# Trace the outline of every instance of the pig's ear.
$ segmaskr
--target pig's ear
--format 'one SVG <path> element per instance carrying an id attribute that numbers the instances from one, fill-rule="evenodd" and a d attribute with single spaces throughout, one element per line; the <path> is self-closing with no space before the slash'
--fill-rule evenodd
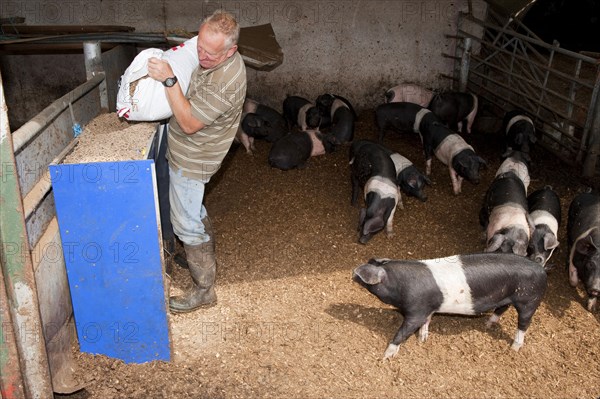
<path id="1" fill-rule="evenodd" d="M 557 247 L 558 247 L 559 243 L 554 234 L 550 233 L 546 233 L 544 236 L 544 249 L 547 250 L 553 249 Z"/>
<path id="2" fill-rule="evenodd" d="M 369 264 L 365 264 L 355 269 L 354 273 L 366 284 L 371 285 L 379 284 L 382 280 L 386 273 L 382 268 L 374 265 Z"/>
<path id="3" fill-rule="evenodd" d="M 494 252 L 498 249 L 499 249 L 502 244 L 504 240 L 504 235 L 502 234 L 496 233 L 489 242 L 487 248 L 486 246 L 485 252 Z"/>
<path id="4" fill-rule="evenodd" d="M 379 266 L 383 265 L 391 261 L 391 259 L 389 258 L 370 258 L 367 263 L 372 265 Z"/>
<path id="5" fill-rule="evenodd" d="M 478 155 L 478 160 L 483 168 L 486 169 L 487 169 L 487 163 L 484 159 L 479 156 Z"/>
<path id="6" fill-rule="evenodd" d="M 534 133 L 535 132 L 535 128 L 534 130 L 529 136 L 529 141 L 533 144 L 537 142 L 537 138 Z"/>
<path id="7" fill-rule="evenodd" d="M 576 251 L 579 253 L 586 255 L 590 255 L 598 251 L 598 247 L 597 246 L 594 242 L 590 234 L 588 236 L 578 241 L 577 242 L 576 247 Z"/>
<path id="8" fill-rule="evenodd" d="M 382 217 L 374 217 L 365 222 L 363 229 L 364 233 L 368 234 L 375 233 L 383 229 L 384 227 L 384 221 Z"/>
<path id="9" fill-rule="evenodd" d="M 527 247 L 528 249 L 527 243 L 521 242 L 522 241 L 518 241 L 516 242 L 515 242 L 512 248 L 512 252 L 517 255 L 522 256 L 526 256 L 527 254 Z"/>

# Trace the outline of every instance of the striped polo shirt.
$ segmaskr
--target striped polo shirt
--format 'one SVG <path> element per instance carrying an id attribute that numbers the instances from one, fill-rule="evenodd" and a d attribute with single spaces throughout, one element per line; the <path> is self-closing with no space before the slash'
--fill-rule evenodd
<path id="1" fill-rule="evenodd" d="M 174 116 L 170 120 L 169 126 L 167 158 L 171 167 L 177 171 L 181 170 L 183 176 L 207 182 L 218 170 L 233 141 L 239 125 L 246 92 L 246 69 L 240 53 L 236 53 L 215 68 L 205 70 L 200 66 L 193 72 L 192 77 L 186 98 L 190 101 L 192 115 L 205 124 L 204 128 L 193 134 L 189 135 L 184 133 Z"/>

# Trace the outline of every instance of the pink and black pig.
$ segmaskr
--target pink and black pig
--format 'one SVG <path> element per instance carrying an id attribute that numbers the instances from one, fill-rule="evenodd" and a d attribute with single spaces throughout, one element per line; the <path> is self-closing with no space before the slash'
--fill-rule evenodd
<path id="1" fill-rule="evenodd" d="M 321 122 L 321 117 L 318 109 L 315 104 L 304 98 L 299 96 L 287 96 L 283 103 L 283 114 L 290 128 L 298 126 L 301 131 L 312 130 L 318 130 Z"/>
<path id="2" fill-rule="evenodd" d="M 382 143 L 387 130 L 393 130 L 402 133 L 407 133 L 409 132 L 418 133 L 429 130 L 432 124 L 436 122 L 440 122 L 439 118 L 431 111 L 417 104 L 409 102 L 395 102 L 378 105 L 375 112 L 376 123 L 379 131 L 379 142 Z"/>
<path id="3" fill-rule="evenodd" d="M 527 250 L 531 234 L 534 229 L 533 223 L 528 213 L 527 199 L 524 185 L 521 179 L 513 172 L 506 172 L 495 177 L 485 195 L 482 207 L 479 214 L 480 224 L 484 228 L 486 237 L 486 247 L 485 252 L 513 253 L 523 257 L 527 256 Z"/>
<path id="4" fill-rule="evenodd" d="M 530 237 L 528 249 L 528 257 L 542 266 L 547 270 L 551 269 L 546 264 L 559 244 L 558 237 L 558 230 L 561 220 L 561 207 L 560 200 L 556 192 L 549 185 L 543 188 L 535 191 L 528 196 L 527 199 L 530 217 L 534 226 L 534 230 Z"/>
<path id="5" fill-rule="evenodd" d="M 421 135 L 423 142 L 426 164 L 426 174 L 430 176 L 431 170 L 432 158 L 434 154 L 442 163 L 448 166 L 454 194 L 457 195 L 461 192 L 463 179 L 465 179 L 473 184 L 479 184 L 480 180 L 480 170 L 487 167 L 486 161 L 475 153 L 473 147 L 468 144 L 460 135 L 453 132 L 449 128 L 438 122 L 433 122 L 426 129 L 421 128 Z"/>
<path id="6" fill-rule="evenodd" d="M 508 158 L 504 160 L 496 172 L 496 176 L 508 172 L 512 172 L 523 182 L 525 189 L 526 194 L 530 183 L 529 166 L 529 160 L 528 156 L 524 153 L 520 151 L 513 151 Z"/>
<path id="7" fill-rule="evenodd" d="M 433 91 L 411 83 L 403 83 L 389 89 L 385 92 L 385 99 L 387 103 L 398 102 L 409 102 L 417 104 L 423 107 L 427 107 L 433 96 Z"/>
<path id="8" fill-rule="evenodd" d="M 365 207 L 361 208 L 359 214 L 359 243 L 365 244 L 376 234 L 384 229 L 388 237 L 393 237 L 393 218 L 397 206 L 403 207 L 399 189 L 396 183 L 396 169 L 385 148 L 376 143 L 365 140 L 354 141 L 350 149 L 350 157 L 352 192 L 351 205 L 357 206 L 359 191 L 363 191 Z"/>
<path id="9" fill-rule="evenodd" d="M 524 110 L 516 109 L 506 113 L 503 119 L 502 131 L 505 136 L 505 153 L 502 155 L 505 157 L 510 155 L 512 151 L 520 151 L 524 153 L 527 160 L 529 161 L 530 150 L 533 144 L 537 141 L 534 124 L 532 120 Z"/>
<path id="10" fill-rule="evenodd" d="M 352 141 L 354 137 L 356 114 L 352 106 L 348 100 L 341 96 L 330 94 L 324 94 L 317 97 L 316 104 L 321 114 L 321 127 L 331 126 L 331 131 L 328 133 L 340 144 L 348 143 Z"/>
<path id="11" fill-rule="evenodd" d="M 286 121 L 282 114 L 272 108 L 262 104 L 257 104 L 253 111 L 245 114 L 241 121 L 242 131 L 246 133 L 249 136 L 258 139 L 262 139 L 272 143 L 287 134 L 288 130 Z"/>
<path id="12" fill-rule="evenodd" d="M 569 249 L 568 266 L 570 284 L 574 287 L 582 280 L 588 295 L 587 308 L 591 313 L 598 308 L 597 301 L 600 294 L 600 194 L 595 191 L 578 194 L 572 201 L 569 208 L 567 232 Z"/>
<path id="13" fill-rule="evenodd" d="M 243 127 L 241 122 L 235 135 L 235 141 L 240 143 L 245 147 L 246 153 L 251 155 L 255 151 L 254 142 L 254 137 L 246 132 Z M 241 119 L 243 121 L 246 116 L 251 113 L 255 112 L 259 104 L 258 102 L 253 100 L 247 97 L 244 102 L 243 107 Z"/>
<path id="14" fill-rule="evenodd" d="M 342 96 L 336 94 L 326 93 L 318 96 L 315 102 L 316 105 L 319 110 L 321 118 L 321 122 L 320 126 L 323 128 L 327 128 L 331 126 L 333 122 L 333 115 L 332 108 L 337 99 L 341 104 L 336 105 L 336 108 L 343 104 L 345 109 L 346 107 L 353 118 L 353 121 L 357 119 L 357 114 L 354 109 L 350 101 Z"/>
<path id="15" fill-rule="evenodd" d="M 490 311 L 494 311 L 485 326 L 490 327 L 499 321 L 502 314 L 512 305 L 516 309 L 518 317 L 517 330 L 511 348 L 517 352 L 523 345 L 525 334 L 539 305 L 543 298 L 547 285 L 546 273 L 539 265 L 529 259 L 511 254 L 486 254 L 457 255 L 439 259 L 419 260 L 407 260 L 373 259 L 353 270 L 353 280 L 365 288 L 383 302 L 396 307 L 403 316 L 402 324 L 384 352 L 384 359 L 393 358 L 398 352 L 399 346 L 418 330 L 420 341 L 426 341 L 430 322 L 434 313 L 444 313 L 466 315 L 477 315 Z"/>
<path id="16" fill-rule="evenodd" d="M 294 132 L 288 133 L 273 144 L 269 152 L 268 161 L 271 166 L 285 171 L 296 168 L 302 169 L 306 166 L 307 162 L 311 157 L 330 153 L 335 149 L 335 144 L 331 137 L 323 134 L 315 130 L 307 130 L 309 131 Z"/>
<path id="17" fill-rule="evenodd" d="M 478 99 L 476 95 L 468 93 L 456 92 L 446 92 L 435 94 L 432 98 L 428 108 L 434 112 L 443 122 L 453 130 L 465 133 L 471 133 L 471 129 L 478 110 Z"/>
<path id="18" fill-rule="evenodd" d="M 424 190 L 426 185 L 431 185 L 430 179 L 415 167 L 413 163 L 405 157 L 398 153 L 393 153 L 389 150 L 391 158 L 394 164 L 396 171 L 396 181 L 402 192 L 406 193 L 407 195 L 415 197 L 424 202 L 427 201 L 427 196 Z"/>

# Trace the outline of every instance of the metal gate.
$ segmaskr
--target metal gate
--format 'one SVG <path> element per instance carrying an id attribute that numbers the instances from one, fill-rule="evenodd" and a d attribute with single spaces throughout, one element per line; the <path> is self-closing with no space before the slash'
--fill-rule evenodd
<path id="1" fill-rule="evenodd" d="M 461 14 L 456 36 L 450 36 L 457 40 L 456 53 L 453 57 L 456 61 L 453 79 L 459 83 L 459 90 L 473 92 L 489 103 L 496 114 L 500 117 L 507 111 L 517 108 L 525 110 L 533 117 L 536 129 L 541 136 L 541 145 L 568 164 L 582 166 L 583 177 L 591 177 L 599 172 L 596 168 L 600 147 L 600 102 L 598 98 L 600 87 L 600 61 L 597 54 L 576 53 L 562 48 L 558 42 L 550 44 L 543 41 L 517 19 L 503 17 L 488 6 L 488 21 L 482 21 L 467 13 Z M 480 36 L 471 32 L 483 32 Z"/>

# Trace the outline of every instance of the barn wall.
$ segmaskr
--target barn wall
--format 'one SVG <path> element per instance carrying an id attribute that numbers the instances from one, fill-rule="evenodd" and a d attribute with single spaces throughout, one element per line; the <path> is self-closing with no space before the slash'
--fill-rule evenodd
<path id="1" fill-rule="evenodd" d="M 279 106 L 286 94 L 295 94 L 313 98 L 326 91 L 338 93 L 352 100 L 358 109 L 373 106 L 381 102 L 383 89 L 404 81 L 418 82 L 428 87 L 448 87 L 451 83 L 446 79 L 437 77 L 439 73 L 452 74 L 453 60 L 442 57 L 442 52 L 454 55 L 454 40 L 446 38 L 445 34 L 455 34 L 459 11 L 468 11 L 468 0 L 410 1 L 403 0 L 259 1 L 213 1 L 179 0 L 149 1 L 133 0 L 125 1 L 109 0 L 71 1 L 25 0 L 2 2 L 0 10 L 3 17 L 21 15 L 30 25 L 49 24 L 125 25 L 135 27 L 137 32 L 161 32 L 165 30 L 179 30 L 196 31 L 202 17 L 221 7 L 235 14 L 242 26 L 250 26 L 271 23 L 284 53 L 284 63 L 271 72 L 263 72 L 249 69 L 249 95 L 272 106 Z M 38 88 L 25 90 L 25 94 L 32 97 L 26 101 L 50 103 L 54 99 L 46 97 L 74 87 L 77 83 L 72 81 L 74 72 L 81 77 L 82 64 L 71 56 L 61 55 L 48 60 L 48 56 L 33 58 L 28 62 L 21 56 L 3 62 L 1 67 L 20 81 L 31 75 L 22 69 L 43 70 L 43 75 L 36 79 Z M 476 16 L 483 19 L 486 9 L 484 1 L 474 0 L 471 5 Z M 24 101 L 25 96 L 19 96 L 18 103 Z M 19 121 L 27 119 L 19 113 Z"/>

